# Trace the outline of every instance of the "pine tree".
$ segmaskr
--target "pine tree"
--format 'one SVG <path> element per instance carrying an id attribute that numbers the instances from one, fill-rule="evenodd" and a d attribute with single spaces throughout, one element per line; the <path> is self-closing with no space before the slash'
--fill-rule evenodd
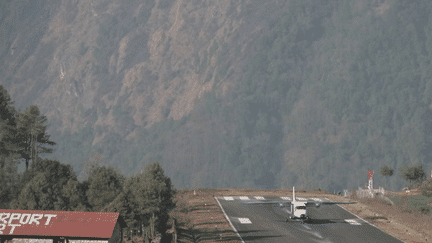
<path id="1" fill-rule="evenodd" d="M 17 123 L 16 119 L 17 113 L 13 105 L 14 102 L 11 99 L 6 89 L 0 84 L 0 156 L 7 156 L 13 153 L 17 150 L 17 142 L 15 138 L 17 131 Z M 0 168 L 4 165 L 0 164 Z"/>
<path id="2" fill-rule="evenodd" d="M 21 177 L 18 171 L 18 166 L 20 157 L 17 153 L 9 156 L 0 156 L 0 163 L 3 165 L 0 169 L 0 208 L 6 209 L 10 208 L 10 202 L 17 198 L 19 193 L 19 185 Z"/>
<path id="3" fill-rule="evenodd" d="M 52 153 L 54 149 L 45 147 L 42 145 L 47 144 L 52 146 L 57 144 L 54 142 L 49 140 L 50 135 L 47 134 L 46 131 L 47 126 L 45 125 L 47 118 L 43 115 L 41 115 L 38 106 L 32 105 L 23 112 L 19 112 L 18 126 L 18 138 L 20 142 L 18 153 L 25 159 L 26 165 L 26 170 L 28 170 L 30 159 L 34 163 L 40 153 Z"/>
<path id="4" fill-rule="evenodd" d="M 154 237 L 157 231 L 162 232 L 165 228 L 169 215 L 169 211 L 176 205 L 173 201 L 175 191 L 172 186 L 170 178 L 166 177 L 162 168 L 157 162 L 148 165 L 140 174 L 131 176 L 124 184 L 123 191 L 119 193 L 117 197 L 110 203 L 104 206 L 102 211 L 119 212 L 125 219 L 129 227 L 128 232 L 132 229 L 140 229 L 145 239 L 148 236 Z M 88 177 L 92 178 L 93 176 Z"/>
<path id="5" fill-rule="evenodd" d="M 22 181 L 23 185 L 18 198 L 15 202 L 11 204 L 11 207 L 16 209 L 31 210 L 67 210 L 70 208 L 68 204 L 70 198 L 66 197 L 64 194 L 64 187 L 67 186 L 70 180 L 76 181 L 77 179 L 76 175 L 71 166 L 62 164 L 59 161 L 47 159 L 40 159 L 32 164 L 29 170 L 24 173 Z"/>
<path id="6" fill-rule="evenodd" d="M 393 175 L 393 171 L 395 171 L 390 167 L 386 165 L 384 167 L 383 165 L 380 169 L 380 173 L 382 176 L 389 177 Z"/>
<path id="7" fill-rule="evenodd" d="M 11 201 L 17 198 L 20 177 L 18 173 L 18 167 L 20 156 L 17 152 L 18 148 L 18 141 L 16 140 L 17 128 L 17 114 L 10 97 L 6 89 L 0 84 L 0 208 L 8 208 Z"/>
<path id="8" fill-rule="evenodd" d="M 124 176 L 117 171 L 111 167 L 102 166 L 95 169 L 90 174 L 88 179 L 89 187 L 86 193 L 88 201 L 92 208 L 92 211 L 101 211 L 104 207 L 110 203 L 122 192 L 124 180 L 125 180 Z"/>
<path id="9" fill-rule="evenodd" d="M 409 182 L 411 186 L 415 184 L 417 185 L 421 185 L 422 183 L 426 178 L 426 174 L 421 164 L 418 164 L 410 166 L 403 164 L 399 169 L 399 174 L 404 180 L 409 181 Z"/>
<path id="10" fill-rule="evenodd" d="M 86 192 L 88 188 L 87 183 L 84 182 L 82 183 L 73 178 L 72 178 L 63 186 L 62 191 L 62 195 L 66 201 L 66 210 L 71 211 L 88 211 L 90 207 L 87 202 Z"/>
<path id="11" fill-rule="evenodd" d="M 173 201 L 174 195 L 174 190 L 170 178 L 165 176 L 162 168 L 159 163 L 155 162 L 146 167 L 142 173 L 134 178 L 134 183 L 131 185 L 135 193 L 137 202 L 138 202 L 142 219 L 149 225 L 153 237 L 157 229 L 159 231 L 163 231 L 168 219 L 169 212 L 175 205 Z"/>
<path id="12" fill-rule="evenodd" d="M 120 214 L 125 220 L 129 228 L 135 228 L 139 226 L 139 215 L 137 211 L 139 207 L 136 202 L 135 196 L 129 188 L 125 185 L 124 191 L 119 194 L 112 202 L 105 206 L 102 211 L 107 212 L 119 212 Z"/>

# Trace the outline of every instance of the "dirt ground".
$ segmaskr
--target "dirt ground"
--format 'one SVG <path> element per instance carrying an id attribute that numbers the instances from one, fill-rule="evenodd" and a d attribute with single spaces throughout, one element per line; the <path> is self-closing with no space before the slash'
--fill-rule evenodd
<path id="1" fill-rule="evenodd" d="M 292 195 L 292 190 L 268 190 L 246 189 L 197 189 L 194 194 L 193 190 L 180 191 L 177 196 L 178 205 L 172 216 L 176 219 L 178 231 L 178 242 L 240 242 L 240 241 L 225 218 L 214 197 L 217 196 L 238 196 L 242 195 L 277 196 Z M 347 198 L 322 191 L 308 191 L 306 192 L 296 191 L 296 197 L 325 197 L 333 201 L 356 201 L 358 204 L 343 205 L 339 205 L 347 210 L 387 233 L 405 242 L 432 242 L 432 221 L 430 216 L 423 215 L 420 212 L 408 210 L 402 206 L 392 206 L 383 200 L 375 199 L 358 199 L 352 196 Z M 395 192 L 398 196 L 403 197 L 407 196 L 405 192 Z"/>
<path id="2" fill-rule="evenodd" d="M 417 212 L 413 212 L 409 213 L 400 208 L 393 206 L 382 200 L 376 199 L 354 199 L 359 203 L 355 204 L 345 205 L 339 205 L 342 207 L 373 225 L 387 233 L 405 242 L 431 242 L 432 237 L 431 232 L 432 226 L 431 217 L 423 215 Z M 327 196 L 331 200 L 340 200 L 340 197 L 336 196 Z"/>
<path id="3" fill-rule="evenodd" d="M 177 224 L 178 242 L 241 242 L 238 238 L 225 218 L 214 197 L 221 194 L 220 190 L 196 190 L 196 196 L 193 191 L 183 191 L 177 194 L 177 199 L 178 201 L 176 210 L 172 215 L 176 220 Z"/>

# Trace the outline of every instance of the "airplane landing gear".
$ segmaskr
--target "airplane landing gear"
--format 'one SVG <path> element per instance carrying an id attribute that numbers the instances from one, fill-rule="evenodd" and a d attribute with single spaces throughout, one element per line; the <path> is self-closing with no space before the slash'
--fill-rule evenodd
<path id="1" fill-rule="evenodd" d="M 301 224 L 303 224 L 309 222 L 310 218 L 306 216 L 306 217 L 301 219 Z"/>

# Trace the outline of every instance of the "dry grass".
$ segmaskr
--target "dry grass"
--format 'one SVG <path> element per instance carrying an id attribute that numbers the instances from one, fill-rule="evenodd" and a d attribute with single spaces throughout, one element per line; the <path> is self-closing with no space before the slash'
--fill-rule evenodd
<path id="1" fill-rule="evenodd" d="M 430 242 L 432 238 L 432 224 L 431 217 L 423 214 L 420 211 L 412 210 L 403 199 L 401 204 L 392 206 L 384 200 L 373 198 L 375 199 L 359 199 L 353 196 L 349 199 L 359 202 L 357 204 L 349 205 L 340 205 L 344 208 L 389 234 L 405 242 Z M 395 193 L 401 197 L 409 197 L 404 193 Z M 334 200 L 335 196 L 330 196 L 330 200 Z"/>
<path id="2" fill-rule="evenodd" d="M 195 196 L 193 190 L 188 190 L 180 191 L 177 195 L 178 206 L 172 215 L 177 221 L 178 227 L 178 242 L 240 242 L 238 238 L 228 223 L 214 198 L 216 196 L 237 196 L 244 195 L 277 196 L 292 195 L 292 190 L 271 190 L 249 189 L 197 189 Z M 432 242 L 432 221 L 430 216 L 425 215 L 420 212 L 415 210 L 409 211 L 407 205 L 403 203 L 399 205 L 392 206 L 385 201 L 377 199 L 359 199 L 354 197 L 346 198 L 323 191 L 296 191 L 296 196 L 307 197 L 326 197 L 334 201 L 344 201 L 353 200 L 359 203 L 340 206 L 344 208 L 391 235 L 406 242 Z M 402 197 L 407 196 L 403 193 L 395 193 Z"/>
<path id="3" fill-rule="evenodd" d="M 212 190 L 197 190 L 196 196 L 192 191 L 183 191 L 178 193 L 177 198 L 177 205 L 179 205 L 172 214 L 172 217 L 176 219 L 178 227 L 178 242 L 240 242 L 238 238 L 228 223 L 214 198 L 214 196 L 220 191 Z"/>

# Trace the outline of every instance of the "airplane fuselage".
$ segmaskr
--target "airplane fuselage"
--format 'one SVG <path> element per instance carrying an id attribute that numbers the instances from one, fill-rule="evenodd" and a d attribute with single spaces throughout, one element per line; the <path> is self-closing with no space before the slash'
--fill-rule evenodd
<path id="1" fill-rule="evenodd" d="M 291 205 L 291 219 L 299 219 L 303 221 L 307 221 L 309 219 L 307 215 L 306 202 L 300 201 L 293 201 L 293 203 Z"/>

